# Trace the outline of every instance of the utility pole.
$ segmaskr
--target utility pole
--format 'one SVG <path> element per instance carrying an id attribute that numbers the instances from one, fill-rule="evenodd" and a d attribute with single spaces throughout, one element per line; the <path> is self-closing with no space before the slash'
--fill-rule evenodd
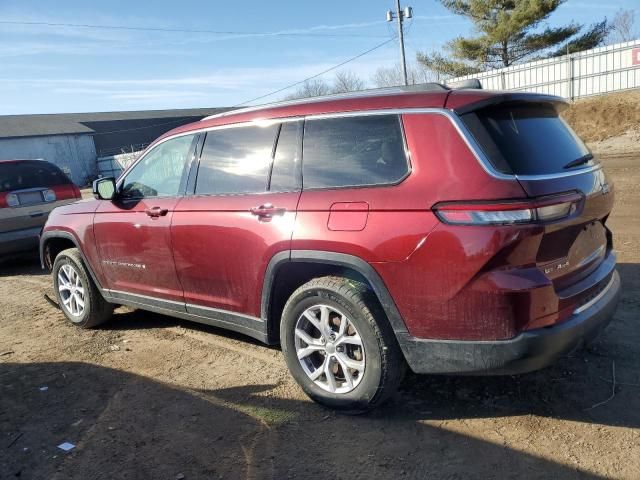
<path id="1" fill-rule="evenodd" d="M 398 35 L 400 47 L 401 63 L 403 75 L 404 85 L 408 85 L 404 43 L 403 28 L 403 22 L 405 18 L 412 18 L 412 7 L 405 7 L 404 11 L 401 9 L 400 0 L 396 0 L 396 12 L 389 10 L 386 15 L 387 21 L 390 22 L 395 18 L 397 20 L 398 28 Z"/>

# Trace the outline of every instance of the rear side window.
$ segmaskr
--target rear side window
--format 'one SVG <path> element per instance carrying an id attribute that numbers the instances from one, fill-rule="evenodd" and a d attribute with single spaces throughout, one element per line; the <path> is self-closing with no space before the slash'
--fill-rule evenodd
<path id="1" fill-rule="evenodd" d="M 370 116 L 318 119 L 305 121 L 303 149 L 303 180 L 304 188 L 321 188 L 389 184 L 399 182 L 408 172 L 408 163 L 406 158 L 400 120 L 397 115 L 374 115 Z"/>
<path id="2" fill-rule="evenodd" d="M 300 190 L 300 172 L 301 146 L 300 142 L 302 126 L 302 121 L 283 123 L 280 131 L 274 157 L 269 190 L 275 192 L 282 192 Z"/>
<path id="3" fill-rule="evenodd" d="M 558 114 L 552 105 L 526 104 L 514 104 L 490 107 L 462 115 L 463 120 L 495 168 L 500 173 L 522 175 L 540 175 L 564 172 L 593 164 L 591 154 L 584 144 Z"/>
<path id="4" fill-rule="evenodd" d="M 67 184 L 71 183 L 67 176 L 57 167 L 50 163 L 43 161 L 20 161 L 16 162 L 0 162 L 0 192 L 33 188 L 46 188 L 58 185 Z"/>
<path id="5" fill-rule="evenodd" d="M 223 129 L 208 132 L 203 147 L 196 183 L 195 194 L 226 194 L 257 193 L 266 191 L 274 146 L 278 125 L 271 125 L 266 127 L 254 126 Z"/>

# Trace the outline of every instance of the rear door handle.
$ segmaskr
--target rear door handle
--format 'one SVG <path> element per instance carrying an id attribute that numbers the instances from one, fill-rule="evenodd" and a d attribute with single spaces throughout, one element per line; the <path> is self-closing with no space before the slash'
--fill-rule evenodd
<path id="1" fill-rule="evenodd" d="M 151 207 L 153 208 L 149 208 L 145 209 L 145 213 L 150 217 L 155 218 L 157 218 L 161 216 L 165 216 L 168 212 L 168 209 L 159 207 Z"/>
<path id="2" fill-rule="evenodd" d="M 274 207 L 271 203 L 266 203 L 258 207 L 254 207 L 250 209 L 250 213 L 261 218 L 270 218 L 276 215 L 284 215 L 287 209 L 279 207 Z"/>

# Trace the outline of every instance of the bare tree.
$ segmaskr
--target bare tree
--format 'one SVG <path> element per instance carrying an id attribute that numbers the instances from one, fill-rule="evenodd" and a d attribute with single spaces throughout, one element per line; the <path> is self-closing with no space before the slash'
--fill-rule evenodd
<path id="1" fill-rule="evenodd" d="M 332 83 L 319 78 L 308 80 L 299 86 L 297 90 L 285 97 L 285 100 L 289 100 L 312 97 L 321 96 L 336 93 L 344 93 L 354 91 L 362 90 L 366 87 L 365 82 L 354 73 L 347 70 L 337 72 Z"/>
<path id="2" fill-rule="evenodd" d="M 331 90 L 332 93 L 343 93 L 362 90 L 365 88 L 365 82 L 355 74 L 352 71 L 346 70 L 344 71 L 339 71 L 335 76 Z"/>
<path id="3" fill-rule="evenodd" d="M 635 14 L 634 10 L 621 8 L 616 13 L 610 24 L 611 28 L 609 36 L 608 35 L 609 44 L 627 42 L 635 39 L 638 35 L 635 29 Z"/>
<path id="4" fill-rule="evenodd" d="M 308 80 L 299 86 L 297 90 L 285 97 L 285 100 L 289 100 L 326 95 L 331 93 L 331 86 L 326 82 L 319 78 Z"/>
<path id="5" fill-rule="evenodd" d="M 377 87 L 389 87 L 402 85 L 404 81 L 401 68 L 399 64 L 392 67 L 379 67 L 371 78 L 373 84 Z M 407 79 L 409 84 L 412 85 L 437 81 L 437 74 L 419 64 L 407 64 Z"/>

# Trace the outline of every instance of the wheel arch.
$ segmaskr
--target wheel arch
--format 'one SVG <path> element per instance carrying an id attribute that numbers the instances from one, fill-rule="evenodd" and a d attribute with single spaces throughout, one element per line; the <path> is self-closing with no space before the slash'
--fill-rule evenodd
<path id="1" fill-rule="evenodd" d="M 273 256 L 267 267 L 264 278 L 261 300 L 261 316 L 266 325 L 268 343 L 278 343 L 280 317 L 284 304 L 291 294 L 301 285 L 314 278 L 327 275 L 338 275 L 360 281 L 368 285 L 372 290 L 385 313 L 391 327 L 395 334 L 407 332 L 406 326 L 388 290 L 381 277 L 371 265 L 362 259 L 352 255 L 325 251 L 309 250 L 292 250 L 280 252 Z"/>
<path id="2" fill-rule="evenodd" d="M 87 260 L 76 236 L 70 232 L 62 230 L 49 230 L 42 233 L 40 239 L 39 252 L 40 254 L 41 268 L 51 270 L 56 256 L 62 251 L 68 248 L 77 248 L 81 257 L 83 263 L 93 280 L 99 291 L 103 294 L 103 290 L 90 264 Z"/>

